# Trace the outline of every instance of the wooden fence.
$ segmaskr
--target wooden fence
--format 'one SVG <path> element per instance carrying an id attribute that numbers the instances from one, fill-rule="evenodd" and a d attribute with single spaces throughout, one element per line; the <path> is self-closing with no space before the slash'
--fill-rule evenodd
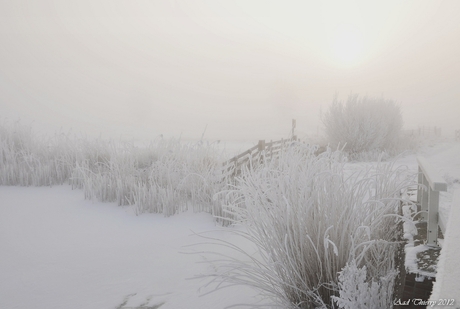
<path id="1" fill-rule="evenodd" d="M 421 219 L 427 221 L 427 245 L 437 245 L 438 233 L 438 226 L 440 227 L 443 234 L 445 234 L 447 222 L 447 220 L 439 215 L 439 191 L 447 191 L 447 185 L 437 170 L 423 157 L 417 157 L 419 167 L 418 180 L 419 185 L 417 193 L 417 201 L 421 203 Z"/>
<path id="2" fill-rule="evenodd" d="M 240 174 L 243 166 L 250 165 L 259 164 L 264 158 L 274 158 L 278 157 L 282 149 L 291 143 L 298 140 L 295 134 L 296 120 L 292 119 L 291 139 L 283 139 L 276 141 L 271 141 L 267 143 L 265 140 L 259 140 L 258 144 L 253 147 L 230 159 L 223 163 L 224 170 L 229 173 L 233 176 Z"/>
<path id="3" fill-rule="evenodd" d="M 260 164 L 264 157 L 272 159 L 278 157 L 283 148 L 298 140 L 295 135 L 290 139 L 283 139 L 276 141 L 271 141 L 267 143 L 265 140 L 259 140 L 258 144 L 253 147 L 230 159 L 223 163 L 225 170 L 230 171 L 233 176 L 240 174 L 243 166 L 250 164 Z"/>

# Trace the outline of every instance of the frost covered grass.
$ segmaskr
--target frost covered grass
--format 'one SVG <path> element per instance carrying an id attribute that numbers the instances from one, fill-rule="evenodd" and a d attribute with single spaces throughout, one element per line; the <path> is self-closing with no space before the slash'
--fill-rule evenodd
<path id="1" fill-rule="evenodd" d="M 137 213 L 149 212 L 162 213 L 168 216 L 189 209 L 211 213 L 221 218 L 225 216 L 220 209 L 220 201 L 212 198 L 216 193 L 226 188 L 229 179 L 222 169 L 223 155 L 216 145 L 206 142 L 184 143 L 179 140 L 158 139 L 145 147 L 137 147 L 133 143 L 109 141 L 100 139 L 92 140 L 85 138 L 78 138 L 69 134 L 57 134 L 51 137 L 39 137 L 30 129 L 18 123 L 4 123 L 0 124 L 0 185 L 45 186 L 67 183 L 84 190 L 85 197 L 89 199 L 95 198 L 104 202 L 115 202 L 119 205 L 134 205 Z"/>
<path id="2" fill-rule="evenodd" d="M 347 169 L 346 159 L 341 152 L 329 150 L 316 157 L 316 147 L 299 143 L 283 151 L 279 160 L 266 159 L 265 164 L 255 166 L 250 172 L 247 168 L 238 179 L 235 188 L 224 193 L 230 201 L 225 209 L 235 217 L 235 224 L 247 225 L 247 231 L 236 232 L 242 237 L 251 240 L 258 252 L 246 251 L 232 244 L 220 243 L 246 257 L 237 259 L 232 256 L 218 257 L 213 263 L 218 266 L 211 282 L 217 284 L 216 290 L 236 284 L 244 284 L 257 288 L 265 298 L 271 300 L 271 305 L 282 308 L 388 308 L 392 307 L 393 285 L 396 274 L 394 261 L 400 235 L 395 227 L 400 220 L 397 215 L 402 193 L 415 179 L 406 169 L 396 168 L 391 164 L 379 163 L 357 173 Z"/>
<path id="3" fill-rule="evenodd" d="M 70 142 L 68 142 L 68 136 L 63 134 L 57 134 L 52 138 L 39 137 L 32 132 L 31 128 L 26 127 L 18 123 L 9 124 L 7 123 L 0 123 L 0 185 L 42 186 L 47 185 L 62 184 L 68 180 L 72 172 L 72 163 L 76 158 L 77 153 L 73 150 Z"/>
<path id="4" fill-rule="evenodd" d="M 176 140 L 158 140 L 147 148 L 141 149 L 131 148 L 112 148 L 109 158 L 101 162 L 95 161 L 85 161 L 78 165 L 74 177 L 85 192 L 88 198 L 95 197 L 102 201 L 114 201 L 121 205 L 134 204 L 138 213 L 148 212 L 161 213 L 169 215 L 191 208 L 195 211 L 202 211 L 219 214 L 218 209 L 218 201 L 213 201 L 212 196 L 226 185 L 221 169 L 221 163 L 217 150 L 205 144 L 200 143 L 190 144 L 184 144 Z"/>

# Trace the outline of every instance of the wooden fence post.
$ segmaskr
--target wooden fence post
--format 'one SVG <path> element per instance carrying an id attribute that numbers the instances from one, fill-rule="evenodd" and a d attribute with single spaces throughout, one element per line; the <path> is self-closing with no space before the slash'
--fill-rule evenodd
<path id="1" fill-rule="evenodd" d="M 296 119 L 292 119 L 292 133 L 291 137 L 293 141 L 294 140 L 296 139 L 295 133 L 296 123 Z"/>
<path id="2" fill-rule="evenodd" d="M 272 159 L 273 155 L 273 142 L 274 141 L 270 140 L 270 149 L 269 147 L 270 151 L 270 159 Z"/>
<path id="3" fill-rule="evenodd" d="M 261 156 L 262 151 L 266 150 L 265 149 L 265 140 L 259 140 L 258 147 L 259 156 L 258 160 L 260 164 L 261 163 L 263 162 L 263 156 Z"/>
<path id="4" fill-rule="evenodd" d="M 258 151 L 260 152 L 264 150 L 265 150 L 265 140 L 259 140 L 258 145 Z"/>

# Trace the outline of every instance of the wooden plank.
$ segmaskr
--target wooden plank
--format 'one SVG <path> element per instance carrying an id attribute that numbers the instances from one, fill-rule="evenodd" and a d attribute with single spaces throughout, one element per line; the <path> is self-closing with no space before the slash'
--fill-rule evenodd
<path id="1" fill-rule="evenodd" d="M 259 151 L 255 152 L 251 155 L 252 160 L 253 159 L 261 155 L 261 152 Z"/>
<path id="2" fill-rule="evenodd" d="M 252 156 L 250 155 L 248 155 L 242 158 L 238 161 L 238 166 L 242 166 L 241 165 L 246 163 L 247 162 L 252 159 Z"/>
<path id="3" fill-rule="evenodd" d="M 235 156 L 230 159 L 225 162 L 227 163 L 231 163 L 229 162 L 235 161 L 257 149 L 258 149 L 258 145 L 257 145 L 253 147 L 236 156 Z"/>
<path id="4" fill-rule="evenodd" d="M 285 143 L 286 140 L 282 139 L 281 140 L 275 141 L 272 142 L 273 147 L 274 146 L 281 145 L 284 143 Z"/>
<path id="5" fill-rule="evenodd" d="M 236 161 L 247 155 L 251 153 L 252 152 L 248 150 L 244 152 L 235 157 L 235 161 Z"/>
<path id="6" fill-rule="evenodd" d="M 280 146 L 276 146 L 271 148 L 273 152 L 278 152 L 284 147 Z"/>

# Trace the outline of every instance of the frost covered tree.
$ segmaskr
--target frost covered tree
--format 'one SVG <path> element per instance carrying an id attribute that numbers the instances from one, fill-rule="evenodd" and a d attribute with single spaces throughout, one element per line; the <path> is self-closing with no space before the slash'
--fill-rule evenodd
<path id="1" fill-rule="evenodd" d="M 346 151 L 352 154 L 369 151 L 377 151 L 392 150 L 398 143 L 403 125 L 403 121 L 400 108 L 394 101 L 381 98 L 361 97 L 356 94 L 349 96 L 345 103 L 338 100 L 337 95 L 333 100 L 332 104 L 322 118 L 328 140 L 332 145 L 344 145 Z"/>

